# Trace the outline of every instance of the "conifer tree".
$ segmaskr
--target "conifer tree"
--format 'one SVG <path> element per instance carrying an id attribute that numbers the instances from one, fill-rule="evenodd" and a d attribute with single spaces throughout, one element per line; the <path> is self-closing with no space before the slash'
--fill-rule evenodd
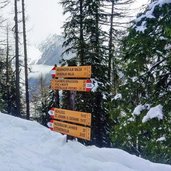
<path id="1" fill-rule="evenodd" d="M 1 80 L 0 82 L 1 96 L 1 110 L 2 112 L 10 114 L 15 115 L 15 96 L 16 98 L 15 89 L 15 74 L 12 65 L 12 60 L 10 44 L 8 34 L 9 36 L 9 28 L 7 27 L 6 41 L 3 42 L 3 45 L 1 49 L 0 50 L 1 66 L 0 68 L 1 72 L 0 76 Z"/>
<path id="2" fill-rule="evenodd" d="M 106 92 L 107 90 L 106 86 L 108 85 L 107 72 L 107 61 L 104 56 L 105 51 L 103 47 L 104 37 L 104 33 L 99 23 L 101 16 L 100 14 L 102 1 L 91 1 L 87 0 L 81 1 L 62 1 L 64 9 L 64 13 L 69 13 L 70 16 L 64 26 L 65 39 L 64 46 L 68 46 L 67 52 L 75 52 L 75 61 L 81 65 L 91 65 L 93 70 L 92 73 L 92 77 L 99 85 L 96 92 L 86 93 L 77 93 L 76 104 L 76 109 L 79 111 L 89 112 L 92 113 L 93 120 L 92 123 L 92 140 L 89 144 L 94 144 L 101 147 L 104 146 L 110 146 L 110 143 L 108 135 L 107 120 L 106 112 L 104 108 L 103 92 Z"/>
<path id="3" fill-rule="evenodd" d="M 169 163 L 169 157 L 171 153 L 170 148 L 168 145 L 171 140 L 169 133 L 170 129 L 168 124 L 171 120 L 170 109 L 170 69 L 170 41 L 171 3 L 167 2 L 163 3 L 160 1 L 154 1 L 149 6 L 144 13 L 140 14 L 135 21 L 133 26 L 129 29 L 129 34 L 123 41 L 123 59 L 122 63 L 124 76 L 119 90 L 122 95 L 122 99 L 114 99 L 113 102 L 118 104 L 118 107 L 111 112 L 116 124 L 113 129 L 112 137 L 114 146 L 124 149 L 134 154 L 138 155 L 156 162 L 160 162 Z M 159 105 L 159 104 L 163 106 L 163 112 L 164 116 L 162 120 L 154 118 L 144 123 L 142 121 L 149 109 L 145 109 L 137 116 L 132 115 L 134 108 L 138 105 L 143 105 L 148 103 L 152 107 Z M 166 139 L 162 141 L 158 141 L 161 137 L 165 137 Z"/>
<path id="4" fill-rule="evenodd" d="M 122 38 L 126 33 L 126 31 L 125 31 L 129 24 L 129 22 L 127 21 L 130 16 L 129 12 L 130 8 L 129 7 L 133 2 L 133 0 L 105 0 L 103 6 L 104 10 L 102 14 L 106 17 L 106 19 L 100 21 L 102 25 L 103 25 L 109 29 L 105 32 L 107 39 L 106 38 L 107 46 L 105 47 L 107 52 L 106 55 L 108 66 L 108 79 L 110 80 L 111 84 L 111 90 L 113 94 L 117 94 L 117 92 L 119 81 L 119 76 L 120 50 L 121 42 Z"/>

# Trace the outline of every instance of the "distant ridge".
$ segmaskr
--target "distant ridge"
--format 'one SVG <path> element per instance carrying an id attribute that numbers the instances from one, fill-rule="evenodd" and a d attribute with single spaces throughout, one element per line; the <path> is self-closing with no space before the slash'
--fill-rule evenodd
<path id="1" fill-rule="evenodd" d="M 50 65 L 50 66 L 55 64 L 59 64 L 59 62 L 62 58 L 61 59 L 61 55 L 64 50 L 64 48 L 62 48 L 63 41 L 64 41 L 63 37 L 55 34 L 50 36 L 45 40 L 45 41 L 40 44 L 39 48 L 42 53 L 42 55 L 40 59 L 38 60 L 36 64 L 41 64 Z"/>

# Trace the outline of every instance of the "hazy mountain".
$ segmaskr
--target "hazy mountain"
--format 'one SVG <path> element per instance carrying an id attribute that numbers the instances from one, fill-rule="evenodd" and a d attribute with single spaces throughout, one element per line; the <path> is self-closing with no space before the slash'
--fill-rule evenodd
<path id="1" fill-rule="evenodd" d="M 64 48 L 62 48 L 63 41 L 64 41 L 63 37 L 55 34 L 50 36 L 43 42 L 42 42 L 40 46 L 39 45 L 39 49 L 42 53 L 42 54 L 41 58 L 37 61 L 36 65 L 37 64 L 53 65 L 52 66 L 55 64 L 58 64 L 61 59 L 61 55 L 64 50 Z"/>
<path id="2" fill-rule="evenodd" d="M 37 56 L 33 57 L 36 59 L 32 59 L 30 67 L 29 79 L 29 83 L 30 95 L 33 94 L 39 90 L 40 85 L 40 78 L 43 77 L 43 79 L 44 85 L 48 87 L 50 85 L 50 81 L 51 77 L 50 72 L 54 65 L 55 64 L 59 64 L 59 62 L 62 58 L 61 55 L 64 50 L 64 48 L 62 48 L 63 41 L 64 41 L 63 37 L 55 34 L 50 36 L 47 39 L 40 44 L 39 49 L 40 52 L 38 56 L 37 53 L 32 53 L 31 52 L 32 57 L 34 54 Z M 35 52 L 34 49 L 33 51 Z M 66 57 L 65 55 L 64 57 Z"/>

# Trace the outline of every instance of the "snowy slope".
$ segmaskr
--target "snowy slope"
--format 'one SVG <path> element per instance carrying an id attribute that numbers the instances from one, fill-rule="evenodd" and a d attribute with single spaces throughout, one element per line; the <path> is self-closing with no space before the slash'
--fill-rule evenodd
<path id="1" fill-rule="evenodd" d="M 68 59 L 72 58 L 73 54 L 72 56 L 71 53 L 67 54 L 65 54 L 62 56 L 61 57 L 62 53 L 66 50 L 65 49 L 62 45 L 63 45 L 64 39 L 61 35 L 51 34 L 53 35 L 49 35 L 46 40 L 45 40 L 40 44 L 39 48 L 42 53 L 41 57 L 37 62 L 36 64 L 38 64 L 51 65 L 49 66 L 56 64 L 60 64 L 58 63 L 62 60 L 60 59 Z"/>
<path id="2" fill-rule="evenodd" d="M 171 171 L 171 166 L 167 165 L 157 164 L 152 163 L 148 161 L 129 154 L 121 150 L 117 149 L 101 148 L 101 149 L 94 146 L 86 147 L 81 144 L 77 142 L 65 142 L 65 136 L 58 133 L 53 132 L 35 122 L 29 121 L 24 120 L 0 113 L 0 167 L 0 171 L 117 171 Z"/>
<path id="3" fill-rule="evenodd" d="M 157 0 L 155 1 L 150 3 L 146 12 L 144 13 L 146 14 L 141 15 L 135 20 L 135 24 L 134 26 L 137 32 L 141 32 L 145 33 L 144 32 L 147 28 L 147 22 L 145 21 L 142 22 L 140 26 L 139 25 L 137 26 L 135 25 L 143 19 L 145 20 L 146 19 L 155 18 L 154 14 L 153 14 L 155 9 L 157 6 L 161 7 L 166 4 L 170 4 L 171 2 L 171 0 Z"/>

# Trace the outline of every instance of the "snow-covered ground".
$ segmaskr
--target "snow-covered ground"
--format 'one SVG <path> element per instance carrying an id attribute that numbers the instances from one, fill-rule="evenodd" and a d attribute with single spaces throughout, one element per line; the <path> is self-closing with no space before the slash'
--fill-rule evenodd
<path id="1" fill-rule="evenodd" d="M 51 131 L 35 122 L 25 120 L 0 113 L 0 171 L 117 171 L 171 171 L 171 166 L 167 165 L 160 164 L 156 164 L 129 154 L 128 153 L 118 149 L 100 148 L 93 146 L 86 147 L 79 143 L 70 141 L 66 144 L 66 137 L 58 133 Z"/>

